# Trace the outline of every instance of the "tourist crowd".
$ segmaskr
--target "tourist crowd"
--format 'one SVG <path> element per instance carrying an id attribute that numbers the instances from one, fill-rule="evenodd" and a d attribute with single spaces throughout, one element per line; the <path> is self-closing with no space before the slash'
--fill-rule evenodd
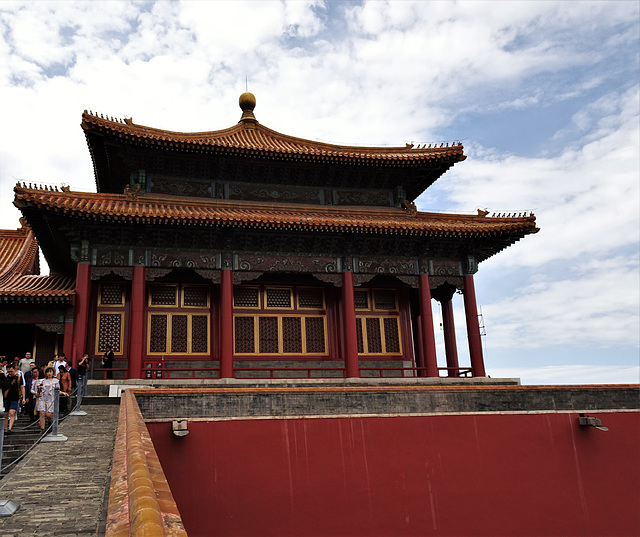
<path id="1" fill-rule="evenodd" d="M 12 362 L 2 358 L 1 364 L 0 379 L 4 404 L 4 434 L 11 433 L 17 414 L 21 412 L 29 417 L 31 422 L 39 421 L 40 430 L 45 430 L 45 421 L 51 421 L 53 417 L 55 388 L 59 388 L 59 411 L 63 413 L 69 411 L 69 399 L 72 394 L 83 395 L 86 388 L 86 378 L 89 356 L 85 353 L 75 369 L 66 359 L 64 354 L 57 355 L 47 364 L 40 368 L 36 364 L 32 356 L 28 351 L 22 359 L 16 357 Z"/>

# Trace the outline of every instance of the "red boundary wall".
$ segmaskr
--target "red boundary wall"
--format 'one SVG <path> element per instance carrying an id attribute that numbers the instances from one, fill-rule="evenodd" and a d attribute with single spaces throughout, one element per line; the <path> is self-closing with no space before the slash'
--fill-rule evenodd
<path id="1" fill-rule="evenodd" d="M 221 535 L 228 536 L 465 536 L 478 535 L 507 536 L 635 536 L 640 534 L 640 412 L 602 412 L 593 414 L 609 428 L 608 432 L 578 425 L 578 413 L 544 413 L 277 419 L 188 422 L 189 434 L 181 439 L 172 434 L 170 422 L 147 424 L 152 439 L 189 536 Z"/>

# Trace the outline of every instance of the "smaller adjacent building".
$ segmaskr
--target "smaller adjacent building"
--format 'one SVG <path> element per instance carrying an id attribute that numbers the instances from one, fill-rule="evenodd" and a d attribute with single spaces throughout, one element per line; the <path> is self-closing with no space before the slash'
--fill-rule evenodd
<path id="1" fill-rule="evenodd" d="M 54 354 L 62 351 L 64 345 L 65 323 L 73 324 L 74 275 L 56 275 L 46 276 L 40 275 L 38 242 L 25 219 L 21 219 L 21 228 L 14 230 L 0 230 L 0 354 L 12 359 L 17 356 L 22 357 L 30 351 L 38 364 L 47 363 Z"/>
<path id="2" fill-rule="evenodd" d="M 473 278 L 479 264 L 537 229 L 533 214 L 491 215 L 479 210 L 476 216 L 419 212 L 414 201 L 453 165 L 466 159 L 461 143 L 392 147 L 349 147 L 322 143 L 281 134 L 260 124 L 254 115 L 255 97 L 247 92 L 240 97 L 241 120 L 229 129 L 199 133 L 176 133 L 85 112 L 81 119 L 95 171 L 96 193 L 17 184 L 14 200 L 40 245 L 54 276 L 47 280 L 60 298 L 57 322 L 64 334 L 63 349 L 74 361 L 85 351 L 99 356 L 110 346 L 115 354 L 116 376 L 138 378 L 160 375 L 175 377 L 336 376 L 485 376 Z M 459 364 L 452 300 L 456 291 L 464 296 L 470 363 Z M 446 356 L 436 356 L 432 300 L 441 303 Z"/>

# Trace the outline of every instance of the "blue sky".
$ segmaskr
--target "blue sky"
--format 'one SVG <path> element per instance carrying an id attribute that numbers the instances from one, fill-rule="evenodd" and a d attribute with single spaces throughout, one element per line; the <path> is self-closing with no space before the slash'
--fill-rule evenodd
<path id="1" fill-rule="evenodd" d="M 0 8 L 0 229 L 19 227 L 12 190 L 17 179 L 39 184 L 69 184 L 73 190 L 95 190 L 90 158 L 79 123 L 84 108 L 162 129 L 188 132 L 226 128 L 239 121 L 238 97 L 247 84 L 257 98 L 256 116 L 260 122 L 283 133 L 340 144 L 381 145 L 462 141 L 469 159 L 455 166 L 417 200 L 420 210 L 475 213 L 479 207 L 498 212 L 534 211 L 541 231 L 481 264 L 475 286 L 486 329 L 484 344 L 487 372 L 493 377 L 514 376 L 529 384 L 639 382 L 640 340 L 640 4 L 634 1 L 578 2 L 431 2 L 421 1 L 331 2 L 327 1 L 189 2 L 14 2 L 5 0 Z M 462 301 L 455 303 L 461 361 L 467 355 Z M 439 355 L 444 356 L 441 333 L 438 329 Z"/>

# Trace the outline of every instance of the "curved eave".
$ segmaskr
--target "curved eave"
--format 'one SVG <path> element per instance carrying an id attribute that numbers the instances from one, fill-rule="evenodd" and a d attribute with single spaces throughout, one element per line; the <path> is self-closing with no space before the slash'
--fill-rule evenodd
<path id="1" fill-rule="evenodd" d="M 135 124 L 129 121 L 125 122 L 96 116 L 85 111 L 82 116 L 82 126 L 96 165 L 91 134 L 113 137 L 123 144 L 141 145 L 175 151 L 186 151 L 198 153 L 213 153 L 271 158 L 281 158 L 293 160 L 311 160 L 327 162 L 341 162 L 399 166 L 427 165 L 431 162 L 444 161 L 454 163 L 466 159 L 461 143 L 437 147 L 426 146 L 386 147 L 342 146 L 308 140 L 283 134 L 268 128 L 256 122 L 241 122 L 231 128 L 208 132 L 186 133 L 162 130 Z"/>
<path id="2" fill-rule="evenodd" d="M 61 276 L 53 276 L 15 275 L 14 277 L 4 282 L 0 286 L 0 302 L 7 303 L 71 303 L 75 294 L 75 282 L 74 278 Z"/>
<path id="3" fill-rule="evenodd" d="M 215 200 L 197 203 L 193 198 L 174 198 L 152 195 L 141 196 L 136 200 L 129 199 L 124 194 L 63 193 L 16 187 L 15 205 L 21 208 L 32 207 L 65 215 L 105 222 L 125 222 L 206 227 L 298 231 L 362 233 L 429 237 L 434 238 L 499 238 L 508 236 L 521 237 L 537 231 L 534 215 L 507 217 L 490 217 L 475 215 L 455 215 L 435 213 L 409 212 L 404 210 L 379 208 L 366 210 L 347 207 L 294 206 L 283 204 L 274 204 L 266 208 L 261 204 Z"/>

